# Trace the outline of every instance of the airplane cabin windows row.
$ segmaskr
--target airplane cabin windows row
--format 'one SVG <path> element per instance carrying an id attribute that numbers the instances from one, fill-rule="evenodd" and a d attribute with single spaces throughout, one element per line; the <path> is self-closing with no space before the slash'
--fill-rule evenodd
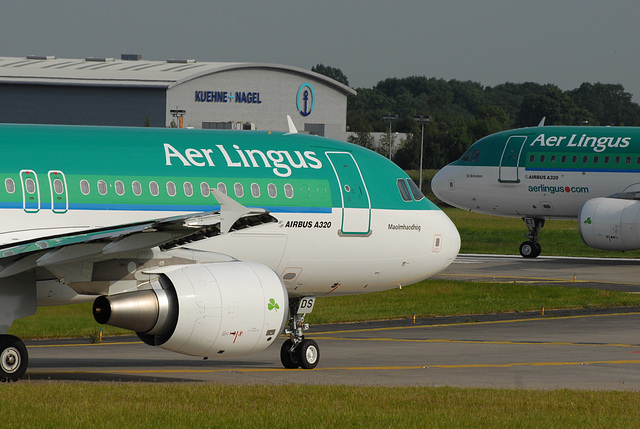
<path id="1" fill-rule="evenodd" d="M 177 195 L 177 185 L 173 182 L 169 180 L 166 184 L 167 195 L 172 197 Z M 126 192 L 125 185 L 120 179 L 114 183 L 116 195 L 123 196 Z M 158 196 L 160 193 L 160 185 L 154 180 L 149 183 L 149 191 L 152 196 Z M 194 188 L 191 182 L 184 182 L 183 187 L 184 196 L 191 197 L 194 195 Z M 91 191 L 91 186 L 88 180 L 84 179 L 80 183 L 81 193 L 84 195 L 89 195 Z M 108 184 L 103 180 L 98 180 L 97 185 L 98 191 L 100 195 L 106 195 L 108 192 Z M 240 183 L 236 182 L 233 186 L 235 196 L 241 199 L 244 195 L 244 186 Z M 257 198 L 261 196 L 261 186 L 255 182 L 250 185 L 252 197 Z M 203 197 L 207 197 L 211 195 L 211 189 L 208 183 L 202 182 L 200 185 L 200 192 Z M 138 181 L 132 181 L 132 189 L 135 196 L 141 196 L 143 192 L 141 183 Z M 278 193 L 276 184 L 270 183 L 267 186 L 267 192 L 270 198 L 276 198 Z M 5 179 L 5 187 L 7 192 L 11 193 L 15 192 L 15 182 L 11 179 Z M 285 197 L 289 198 L 293 198 L 294 194 L 293 186 L 285 183 L 284 188 Z M 216 185 L 216 189 L 227 196 L 227 187 L 225 183 L 221 182 Z M 34 188 L 31 193 L 35 192 L 35 182 L 29 178 L 27 181 L 31 180 L 32 185 L 27 184 L 28 189 Z"/>
<path id="2" fill-rule="evenodd" d="M 126 184 L 121 180 L 116 180 L 114 183 L 115 192 L 118 196 L 122 196 L 126 194 Z M 25 192 L 33 195 L 36 191 L 36 183 L 33 179 L 29 178 L 24 181 Z M 96 184 L 98 193 L 103 196 L 108 194 L 109 186 L 105 180 L 99 180 Z M 136 180 L 131 183 L 132 192 L 136 196 L 140 196 L 144 193 L 142 183 Z M 88 180 L 84 179 L 80 181 L 80 190 L 83 195 L 88 196 L 91 192 L 91 185 Z M 8 178 L 5 181 L 5 189 L 7 193 L 12 194 L 16 192 L 16 184 L 14 179 Z M 159 196 L 160 192 L 160 185 L 154 180 L 149 183 L 149 193 L 153 196 Z M 172 197 L 177 195 L 177 185 L 173 182 L 169 180 L 166 184 L 167 195 Z M 183 182 L 183 192 L 185 196 L 190 197 L 194 196 L 194 188 L 191 182 Z M 55 179 L 53 183 L 54 192 L 59 195 L 64 193 L 64 183 L 59 179 Z M 200 192 L 203 197 L 209 197 L 211 194 L 211 189 L 209 183 L 203 182 L 200 185 Z M 276 198 L 278 194 L 277 186 L 272 182 L 267 185 L 267 193 L 270 198 Z M 256 183 L 250 184 L 251 194 L 254 198 L 258 198 L 262 195 L 260 185 Z M 235 196 L 239 198 L 244 197 L 244 186 L 240 183 L 235 183 L 233 186 Z M 294 190 L 292 185 L 288 183 L 284 185 L 284 193 L 287 198 L 293 198 L 294 194 Z M 227 187 L 225 183 L 219 182 L 216 187 L 221 193 L 227 195 Z"/>
<path id="3" fill-rule="evenodd" d="M 631 165 L 633 161 L 633 156 L 618 156 L 612 157 L 607 155 L 603 157 L 596 155 L 591 156 L 587 155 L 583 155 L 580 160 L 582 164 L 586 164 L 590 162 L 594 164 L 610 164 L 619 165 L 623 163 L 626 165 Z M 557 160 L 559 164 L 577 164 L 579 159 L 576 155 L 569 157 L 565 155 L 560 156 L 559 159 L 555 155 L 551 155 L 549 159 L 550 164 L 555 164 Z M 543 164 L 546 160 L 546 155 L 538 155 L 538 162 Z M 536 162 L 536 155 L 532 154 L 529 157 L 529 163 L 533 163 Z M 635 164 L 640 166 L 640 156 L 635 156 Z"/>

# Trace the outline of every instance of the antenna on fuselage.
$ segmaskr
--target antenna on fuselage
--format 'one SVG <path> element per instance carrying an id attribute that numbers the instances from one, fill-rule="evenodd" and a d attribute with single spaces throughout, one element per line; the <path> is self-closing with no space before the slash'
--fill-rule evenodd
<path id="1" fill-rule="evenodd" d="M 288 134 L 297 134 L 298 132 L 294 124 L 290 115 L 287 115 L 288 126 L 289 130 Z"/>
<path id="2" fill-rule="evenodd" d="M 542 118 L 538 125 L 540 127 L 544 126 L 545 124 L 546 116 Z"/>

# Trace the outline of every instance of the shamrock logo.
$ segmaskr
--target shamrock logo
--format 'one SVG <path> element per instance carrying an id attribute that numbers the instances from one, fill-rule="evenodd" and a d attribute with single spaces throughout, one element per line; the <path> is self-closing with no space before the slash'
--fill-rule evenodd
<path id="1" fill-rule="evenodd" d="M 269 301 L 268 306 L 268 310 L 273 310 L 275 309 L 276 311 L 280 308 L 278 304 L 276 303 L 275 299 L 271 298 Z"/>
<path id="2" fill-rule="evenodd" d="M 592 222 L 591 218 L 589 216 L 584 222 L 585 224 L 589 224 L 589 226 Z"/>

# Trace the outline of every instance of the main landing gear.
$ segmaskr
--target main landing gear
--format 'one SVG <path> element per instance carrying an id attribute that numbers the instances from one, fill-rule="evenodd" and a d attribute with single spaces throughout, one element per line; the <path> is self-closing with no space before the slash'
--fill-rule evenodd
<path id="1" fill-rule="evenodd" d="M 309 325 L 304 323 L 304 318 L 306 314 L 311 312 L 315 301 L 315 297 L 305 297 L 297 299 L 290 300 L 290 313 L 288 325 L 284 332 L 290 336 L 282 345 L 280 353 L 281 361 L 284 367 L 290 369 L 294 369 L 300 367 L 304 369 L 312 369 L 316 367 L 319 361 L 320 355 L 319 348 L 316 342 L 310 339 L 305 339 L 303 332 L 309 329 Z"/>
<path id="2" fill-rule="evenodd" d="M 537 258 L 541 253 L 541 246 L 538 241 L 538 235 L 545 223 L 545 219 L 537 218 L 523 218 L 526 225 L 529 230 L 528 234 L 524 234 L 529 240 L 520 244 L 520 254 L 525 258 Z"/>
<path id="3" fill-rule="evenodd" d="M 16 381 L 22 377 L 26 371 L 28 364 L 28 355 L 26 347 L 20 339 L 11 335 L 0 335 L 0 381 L 4 382 L 11 381 Z"/>

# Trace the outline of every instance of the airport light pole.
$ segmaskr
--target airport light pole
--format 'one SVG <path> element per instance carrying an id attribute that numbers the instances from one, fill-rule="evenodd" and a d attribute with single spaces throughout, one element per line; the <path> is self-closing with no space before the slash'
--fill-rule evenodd
<path id="1" fill-rule="evenodd" d="M 422 191 L 423 171 L 422 173 L 423 167 L 423 161 L 424 139 L 424 125 L 430 121 L 431 117 L 429 116 L 418 115 L 413 117 L 415 121 L 421 124 L 422 131 L 421 134 L 420 158 L 419 184 L 420 191 L 421 189 Z"/>
<path id="2" fill-rule="evenodd" d="M 396 121 L 398 119 L 398 115 L 396 114 L 389 113 L 382 116 L 385 121 L 389 121 L 389 132 L 388 136 L 389 150 L 389 159 L 391 160 L 392 155 L 391 150 L 392 152 L 391 137 L 391 130 L 392 122 Z"/>

